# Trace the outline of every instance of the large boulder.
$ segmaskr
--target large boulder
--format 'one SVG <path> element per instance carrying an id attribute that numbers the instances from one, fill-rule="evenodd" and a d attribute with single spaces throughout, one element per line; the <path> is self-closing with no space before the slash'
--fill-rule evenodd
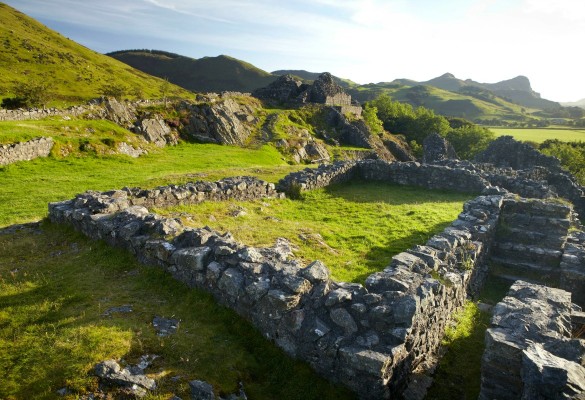
<path id="1" fill-rule="evenodd" d="M 250 101 L 241 103 L 229 97 L 222 101 L 211 104 L 198 104 L 189 106 L 190 117 L 188 122 L 184 127 L 183 132 L 188 136 L 194 139 L 204 142 L 235 145 L 244 145 L 250 135 L 254 130 L 258 122 L 256 115 L 260 107 L 258 103 L 249 97 Z"/>
<path id="2" fill-rule="evenodd" d="M 287 74 L 280 77 L 266 87 L 255 90 L 252 94 L 255 97 L 265 101 L 273 101 L 281 103 L 285 103 L 293 101 L 306 87 L 307 85 L 303 86 L 302 82 L 291 75 Z"/>
<path id="3" fill-rule="evenodd" d="M 163 147 L 168 144 L 177 144 L 177 139 L 173 134 L 171 129 L 160 116 L 155 116 L 151 118 L 147 118 L 137 121 L 134 128 L 135 132 L 141 135 L 149 142 L 154 144 L 159 147 Z"/>
<path id="4" fill-rule="evenodd" d="M 435 162 L 443 161 L 449 159 L 458 159 L 457 155 L 454 149 L 450 143 L 443 137 L 436 133 L 432 133 L 426 137 L 423 142 L 423 163 L 431 164 Z"/>
<path id="5" fill-rule="evenodd" d="M 106 97 L 101 100 L 103 108 L 103 118 L 111 121 L 121 126 L 128 128 L 132 127 L 133 124 L 136 119 L 135 110 L 133 106 L 129 104 L 120 102 L 112 97 Z"/>
<path id="6" fill-rule="evenodd" d="M 517 170 L 529 169 L 538 166 L 543 167 L 552 172 L 561 172 L 560 162 L 557 158 L 545 155 L 541 153 L 528 144 L 517 141 L 511 136 L 502 136 L 491 142 L 487 149 L 478 155 L 474 160 L 482 163 L 489 163 L 499 167 L 508 167 Z"/>

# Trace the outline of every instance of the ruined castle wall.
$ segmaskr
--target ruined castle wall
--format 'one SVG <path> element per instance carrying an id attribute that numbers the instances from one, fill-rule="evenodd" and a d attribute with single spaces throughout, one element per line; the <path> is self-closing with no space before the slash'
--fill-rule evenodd
<path id="1" fill-rule="evenodd" d="M 198 229 L 186 228 L 177 220 L 163 218 L 151 213 L 144 206 L 167 206 L 210 199 L 253 198 L 275 195 L 274 186 L 251 178 L 237 178 L 208 184 L 200 183 L 163 187 L 151 190 L 129 189 L 102 193 L 89 191 L 72 200 L 49 205 L 49 216 L 53 222 L 71 225 L 88 236 L 128 249 L 143 263 L 161 267 L 186 284 L 208 291 L 219 301 L 254 323 L 265 336 L 273 340 L 290 355 L 302 359 L 327 378 L 345 384 L 365 399 L 388 398 L 402 390 L 411 371 L 423 362 L 438 349 L 446 325 L 477 283 L 479 266 L 484 258 L 497 223 L 502 196 L 481 196 L 467 203 L 458 219 L 424 245 L 414 247 L 393 257 L 388 267 L 367 277 L 365 285 L 331 281 L 329 270 L 319 260 L 305 267 L 291 258 L 288 242 L 280 241 L 272 248 L 259 249 L 237 243 L 229 234 L 222 235 L 207 228 Z M 341 163 L 296 175 L 306 189 L 349 180 L 359 172 L 355 163 Z M 379 177 L 377 170 L 370 167 L 368 177 Z M 403 177 L 414 171 L 407 170 Z"/>
<path id="2" fill-rule="evenodd" d="M 41 137 L 25 142 L 21 142 L 10 144 L 0 145 L 0 165 L 5 165 L 20 161 L 26 161 L 41 157 L 47 157 L 50 153 L 54 143 L 53 139 L 49 137 Z"/>
<path id="3" fill-rule="evenodd" d="M 281 180 L 277 186 L 280 191 L 289 192 L 296 184 L 303 190 L 311 190 L 328 186 L 332 184 L 346 182 L 356 178 L 372 181 L 381 181 L 395 184 L 419 186 L 430 189 L 451 190 L 472 193 L 480 193 L 491 186 L 486 180 L 470 171 L 443 166 L 423 164 L 415 162 L 398 162 L 390 163 L 379 160 L 363 160 L 356 162 L 341 162 L 328 165 L 322 165 L 316 169 L 306 169 L 289 175 Z"/>
<path id="4" fill-rule="evenodd" d="M 494 309 L 491 326 L 486 333 L 486 347 L 482 360 L 482 368 L 480 400 L 497 399 L 508 400 L 544 398 L 581 398 L 585 392 L 585 368 L 583 367 L 585 358 L 585 340 L 571 339 L 572 323 L 571 293 L 561 290 L 520 281 L 516 281 L 504 299 Z"/>

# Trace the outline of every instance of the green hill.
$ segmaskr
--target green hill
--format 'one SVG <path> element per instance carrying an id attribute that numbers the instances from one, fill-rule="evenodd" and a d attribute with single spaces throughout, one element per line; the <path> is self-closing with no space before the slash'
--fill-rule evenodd
<path id="1" fill-rule="evenodd" d="M 152 50 L 124 50 L 110 53 L 108 55 L 133 67 L 152 75 L 167 79 L 173 83 L 189 90 L 199 92 L 210 92 L 233 91 L 249 92 L 267 85 L 276 79 L 276 77 L 246 62 L 224 55 L 196 59 L 162 51 Z"/>
<path id="2" fill-rule="evenodd" d="M 408 103 L 414 106 L 422 106 L 429 108 L 442 115 L 456 117 L 463 117 L 469 119 L 491 119 L 495 118 L 509 120 L 518 120 L 524 117 L 524 113 L 528 113 L 537 110 L 525 109 L 519 105 L 511 103 L 492 94 L 481 92 L 476 92 L 472 90 L 459 92 L 450 91 L 431 86 L 423 85 L 408 86 L 398 83 L 397 82 L 362 85 L 348 90 L 352 97 L 362 102 L 374 99 L 383 93 L 388 95 L 394 100 Z"/>
<path id="3" fill-rule="evenodd" d="M 62 102 L 69 104 L 87 100 L 98 97 L 102 86 L 124 85 L 130 93 L 141 94 L 137 97 L 154 98 L 161 97 L 160 91 L 161 79 L 150 76 L 127 65 L 104 55 L 100 54 L 66 38 L 29 17 L 1 2 L 0 5 L 0 98 L 12 97 L 14 86 L 19 83 L 41 82 L 48 85 L 50 91 L 53 95 L 51 104 Z M 184 96 L 190 96 L 189 92 L 173 85 L 171 92 Z"/>

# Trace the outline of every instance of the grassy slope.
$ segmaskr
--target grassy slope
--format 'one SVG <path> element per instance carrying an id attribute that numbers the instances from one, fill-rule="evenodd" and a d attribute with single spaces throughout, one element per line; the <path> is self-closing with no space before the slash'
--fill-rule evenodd
<path id="1" fill-rule="evenodd" d="M 289 172 L 300 167 L 290 166 L 283 162 L 279 153 L 274 148 L 266 146 L 256 150 L 243 149 L 238 147 L 203 144 L 184 144 L 174 147 L 168 147 L 137 159 L 121 156 L 49 158 L 17 163 L 0 168 L 0 226 L 39 219 L 45 216 L 48 202 L 64 200 L 88 189 L 97 190 L 117 189 L 126 186 L 151 187 L 164 184 L 182 182 L 189 180 L 200 180 L 219 179 L 226 176 L 248 174 L 275 181 Z"/>
<path id="2" fill-rule="evenodd" d="M 108 55 L 135 68 L 155 76 L 166 78 L 171 82 L 192 91 L 205 92 L 236 91 L 248 92 L 267 85 L 276 79 L 276 77 L 246 62 L 230 57 L 222 55 L 217 57 L 206 57 L 199 59 L 195 59 L 183 56 L 172 57 L 154 52 L 136 51 L 119 51 Z"/>
<path id="3" fill-rule="evenodd" d="M 329 267 L 337 280 L 363 282 L 368 275 L 385 267 L 392 256 L 416 244 L 422 244 L 431 236 L 440 231 L 457 217 L 465 200 L 470 199 L 469 195 L 442 192 L 410 187 L 405 187 L 376 183 L 354 182 L 348 185 L 337 186 L 323 190 L 308 192 L 303 200 L 267 200 L 247 202 L 203 203 L 198 205 L 174 207 L 168 210 L 159 210 L 159 213 L 181 217 L 187 223 L 197 227 L 208 225 L 220 231 L 230 231 L 238 241 L 255 246 L 272 246 L 278 237 L 287 237 L 299 250 L 294 254 L 308 263 L 319 258 Z M 231 215 L 239 210 L 245 211 L 246 215 L 235 217 Z"/>
<path id="4" fill-rule="evenodd" d="M 383 93 L 387 94 L 394 100 L 411 103 L 411 104 L 432 109 L 436 112 L 443 115 L 465 117 L 470 119 L 481 118 L 492 118 L 517 119 L 522 115 L 521 111 L 522 107 L 518 105 L 510 103 L 502 99 L 497 99 L 496 104 L 472 97 L 434 87 L 428 86 L 429 96 L 421 99 L 417 104 L 413 103 L 411 97 L 413 90 L 411 86 L 402 86 L 394 84 L 372 84 L 360 86 L 350 91 L 351 95 L 362 101 L 373 99 Z M 526 110 L 529 112 L 533 110 Z"/>
<path id="5" fill-rule="evenodd" d="M 14 83 L 32 80 L 41 81 L 50 84 L 51 90 L 55 95 L 54 105 L 70 104 L 99 97 L 99 90 L 102 85 L 114 83 L 125 85 L 130 88 L 140 88 L 146 98 L 155 98 L 162 97 L 159 90 L 162 80 L 148 75 L 114 59 L 93 51 L 66 38 L 5 4 L 0 3 L 0 73 L 0 97 L 11 97 Z M 189 97 L 191 93 L 186 90 L 173 86 L 172 90 L 178 95 Z"/>
<path id="6" fill-rule="evenodd" d="M 548 139 L 556 139 L 567 142 L 574 141 L 585 141 L 585 129 L 573 129 L 563 128 L 559 129 L 547 128 L 526 128 L 528 129 L 520 128 L 515 129 L 513 128 L 489 128 L 498 136 L 509 135 L 520 141 L 529 141 L 541 143 Z"/>

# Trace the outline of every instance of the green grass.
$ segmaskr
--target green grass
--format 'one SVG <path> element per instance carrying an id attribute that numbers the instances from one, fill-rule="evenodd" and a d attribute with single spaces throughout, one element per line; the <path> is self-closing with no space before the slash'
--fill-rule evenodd
<path id="1" fill-rule="evenodd" d="M 447 329 L 442 343 L 446 352 L 440 361 L 436 372 L 433 377 L 434 381 L 426 397 L 429 400 L 456 399 L 472 400 L 478 398 L 481 381 L 481 360 L 485 346 L 485 332 L 490 324 L 491 316 L 488 312 L 480 310 L 477 303 L 468 301 L 462 311 L 457 314 L 453 325 Z M 479 297 L 480 301 L 486 304 L 495 305 L 503 299 L 511 284 L 509 281 L 490 275 Z"/>
<path id="2" fill-rule="evenodd" d="M 481 359 L 485 345 L 484 341 L 485 331 L 489 325 L 490 317 L 488 313 L 480 311 L 477 304 L 469 301 L 461 312 L 455 315 L 454 325 L 447 329 L 442 344 L 447 348 L 447 352 L 440 361 L 433 383 L 425 398 L 429 400 L 456 399 L 464 399 L 469 400 L 478 398 L 480 386 L 481 364 Z"/>
<path id="3" fill-rule="evenodd" d="M 539 143 L 541 143 L 549 139 L 555 139 L 566 142 L 577 141 L 585 141 L 585 129 L 551 128 L 489 128 L 498 136 L 509 135 L 520 141 L 529 141 Z"/>
<path id="4" fill-rule="evenodd" d="M 123 155 L 55 158 L 51 157 L 16 163 L 0 168 L 0 226 L 29 221 L 37 220 L 46 216 L 47 203 L 71 198 L 76 194 L 89 190 L 105 190 L 118 189 L 125 186 L 153 187 L 159 185 L 199 180 L 214 180 L 236 175 L 254 175 L 270 181 L 276 181 L 288 173 L 302 167 L 286 165 L 277 150 L 272 147 L 264 146 L 257 150 L 253 150 L 236 147 L 207 144 L 182 144 L 177 146 L 160 149 L 154 153 L 135 159 Z"/>
<path id="5" fill-rule="evenodd" d="M 54 95 L 51 105 L 64 106 L 98 97 L 102 85 L 122 84 L 130 90 L 139 89 L 145 98 L 161 98 L 160 88 L 163 80 L 146 74 L 114 59 L 91 50 L 68 39 L 5 4 L 0 3 L 0 73 L 0 98 L 12 96 L 13 87 L 16 82 L 27 82 L 31 80 L 50 84 L 50 90 Z M 171 93 L 190 98 L 192 93 L 171 84 Z"/>
<path id="6" fill-rule="evenodd" d="M 424 244 L 429 237 L 443 229 L 454 220 L 461 211 L 463 202 L 470 199 L 469 195 L 371 182 L 354 182 L 325 189 L 305 193 L 302 200 L 274 199 L 243 202 L 205 202 L 197 205 L 181 206 L 156 211 L 165 215 L 181 217 L 187 224 L 198 227 L 207 225 L 222 232 L 230 231 L 238 241 L 254 246 L 272 246 L 278 237 L 287 237 L 298 249 L 294 255 L 307 263 L 320 258 L 331 270 L 336 280 L 363 282 L 368 275 L 387 266 L 392 256 L 417 244 Z M 233 212 L 244 211 L 246 215 L 233 217 Z"/>
<path id="7" fill-rule="evenodd" d="M 36 121 L 0 121 L 0 144 L 7 144 L 27 141 L 39 137 L 52 137 L 56 143 L 51 153 L 57 157 L 72 155 L 105 154 L 114 154 L 117 150 L 116 145 L 122 141 L 152 152 L 155 148 L 152 144 L 148 144 L 138 136 L 110 121 L 104 120 L 80 120 L 76 119 L 66 120 L 59 118 L 52 118 Z"/>
<path id="8" fill-rule="evenodd" d="M 141 266 L 125 251 L 111 248 L 103 243 L 93 242 L 69 229 L 45 223 L 38 228 L 30 228 L 13 233 L 0 231 L 0 384 L 0 398 L 9 400 L 24 399 L 55 399 L 57 390 L 66 387 L 73 393 L 63 398 L 70 399 L 97 389 L 97 380 L 90 371 L 96 363 L 111 358 L 125 360 L 133 364 L 141 355 L 154 354 L 159 356 L 147 372 L 157 379 L 158 389 L 145 399 L 168 399 L 173 393 L 183 398 L 189 398 L 188 380 L 198 379 L 210 382 L 223 395 L 237 391 L 238 382 L 243 382 L 250 399 L 349 399 L 353 396 L 344 389 L 333 386 L 317 376 L 304 364 L 292 360 L 265 339 L 249 324 L 228 309 L 218 306 L 209 295 L 186 287 L 158 269 Z M 180 323 L 177 334 L 158 338 L 151 323 L 155 316 L 178 319 Z M 103 315 L 108 308 L 131 304 L 133 312 Z"/>

